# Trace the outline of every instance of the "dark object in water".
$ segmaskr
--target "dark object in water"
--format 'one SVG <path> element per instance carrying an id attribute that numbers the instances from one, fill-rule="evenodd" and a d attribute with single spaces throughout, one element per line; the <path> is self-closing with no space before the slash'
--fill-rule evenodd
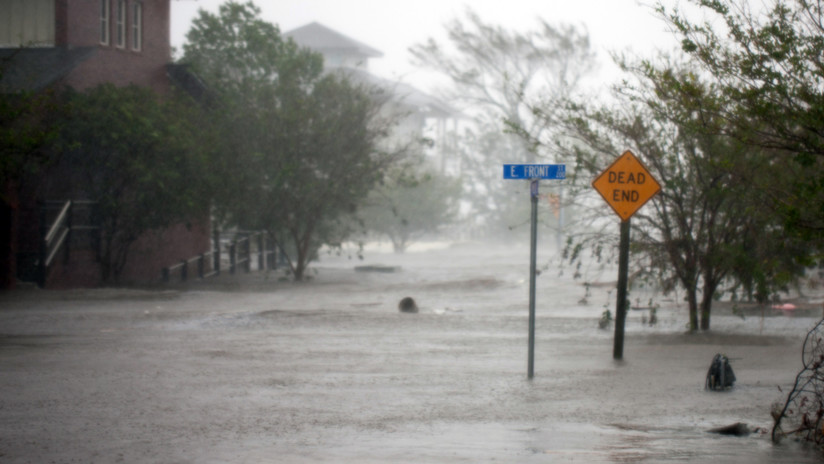
<path id="1" fill-rule="evenodd" d="M 727 357 L 721 354 L 716 354 L 708 371 L 705 383 L 705 389 L 712 390 L 724 390 L 732 387 L 736 379 L 735 375 L 730 365 Z"/>
<path id="2" fill-rule="evenodd" d="M 749 435 L 752 431 L 747 424 L 739 422 L 727 426 L 711 429 L 707 431 L 710 433 L 714 433 L 722 435 L 737 436 L 745 436 Z"/>
<path id="3" fill-rule="evenodd" d="M 418 308 L 413 298 L 409 297 L 406 297 L 399 301 L 398 308 L 401 312 L 412 313 L 418 313 Z"/>
<path id="4" fill-rule="evenodd" d="M 365 265 L 363 266 L 356 266 L 355 269 L 356 272 L 362 272 L 385 273 L 394 273 L 399 271 L 400 267 L 395 266 L 373 265 Z"/>

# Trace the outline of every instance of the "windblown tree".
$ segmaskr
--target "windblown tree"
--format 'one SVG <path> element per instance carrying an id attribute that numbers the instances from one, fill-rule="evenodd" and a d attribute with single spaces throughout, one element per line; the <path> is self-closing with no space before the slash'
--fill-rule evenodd
<path id="1" fill-rule="evenodd" d="M 432 172 L 426 172 L 410 176 L 404 171 L 389 173 L 389 179 L 370 193 L 367 204 L 360 214 L 368 231 L 389 237 L 396 253 L 403 253 L 408 246 L 428 234 L 434 233 L 443 227 L 453 222 L 457 214 L 460 186 L 457 180 Z"/>
<path id="2" fill-rule="evenodd" d="M 760 186 L 771 193 L 770 204 L 783 215 L 790 228 L 808 238 L 824 235 L 824 161 L 824 132 L 821 127 L 824 116 L 824 20 L 821 2 L 805 0 L 773 0 L 765 4 L 736 0 L 691 0 L 704 15 L 702 20 L 693 21 L 688 14 L 658 6 L 659 15 L 682 35 L 682 49 L 700 66 L 699 72 L 713 78 L 716 92 L 708 99 L 688 99 L 696 113 L 710 116 L 724 123 L 711 128 L 716 132 L 727 135 L 751 146 L 769 149 L 782 156 L 781 165 L 802 173 L 790 188 L 776 188 L 768 183 Z M 656 80 L 673 90 L 665 97 L 679 99 L 690 92 L 690 85 L 679 76 L 660 72 Z"/>
<path id="3" fill-rule="evenodd" d="M 151 90 L 136 86 L 121 87 L 105 84 L 83 92 L 68 91 L 65 102 L 65 115 L 55 147 L 62 152 L 60 162 L 54 168 L 64 175 L 53 175 L 52 193 L 66 187 L 65 195 L 83 195 L 96 202 L 95 219 L 100 226 L 100 256 L 103 283 L 117 283 L 126 264 L 133 244 L 145 234 L 202 216 L 208 212 L 207 188 L 203 181 L 206 162 L 202 157 L 203 147 L 198 144 L 198 132 L 195 126 L 196 117 L 190 104 L 171 97 L 163 99 Z"/>
<path id="4" fill-rule="evenodd" d="M 260 10 L 252 3 L 226 2 L 216 15 L 201 10 L 187 36 L 182 61 L 191 65 L 218 97 L 213 116 L 219 123 L 221 135 L 221 164 L 226 188 L 216 202 L 218 213 L 237 226 L 267 230 L 285 251 L 295 280 L 303 279 L 307 267 L 319 247 L 325 245 L 338 246 L 352 231 L 349 219 L 398 156 L 398 152 L 383 150 L 379 142 L 386 137 L 392 122 L 381 117 L 380 110 L 384 99 L 380 92 L 352 82 L 345 75 L 323 72 L 322 56 L 283 38 L 278 28 L 260 18 Z"/>
<path id="5" fill-rule="evenodd" d="M 693 112 L 689 102 L 673 99 L 662 102 L 659 97 L 666 90 L 656 86 L 647 66 L 635 67 L 636 83 L 624 82 L 617 93 L 618 103 L 612 107 L 591 107 L 579 105 L 570 121 L 570 135 L 576 139 L 566 149 L 576 155 L 576 177 L 581 188 L 590 190 L 589 181 L 600 172 L 619 154 L 629 147 L 638 155 L 662 185 L 662 191 L 632 219 L 633 253 L 639 272 L 644 272 L 670 290 L 678 286 L 684 289 L 689 311 L 689 328 L 693 330 L 709 330 L 712 303 L 726 291 L 752 293 L 754 289 L 763 298 L 801 269 L 775 256 L 794 256 L 803 251 L 799 243 L 784 236 L 781 221 L 763 207 L 765 194 L 754 181 L 773 175 L 775 158 L 771 152 L 753 149 L 734 139 L 700 130 L 700 115 Z M 678 75 L 682 82 L 690 82 L 693 96 L 706 99 L 715 92 L 713 87 L 699 81 L 688 69 L 671 67 L 670 72 Z M 577 258 L 586 244 L 604 250 L 604 241 L 611 242 L 615 235 L 583 234 L 578 237 L 573 258 Z"/>
<path id="6" fill-rule="evenodd" d="M 580 81 L 594 66 L 594 54 L 590 48 L 588 34 L 571 25 L 554 26 L 540 19 L 536 29 L 523 32 L 510 31 L 484 21 L 473 11 L 467 9 L 465 17 L 453 20 L 446 25 L 447 43 L 440 43 L 432 39 L 413 47 L 411 51 L 418 65 L 438 72 L 448 77 L 452 84 L 445 94 L 446 98 L 470 117 L 473 123 L 463 136 L 464 145 L 461 163 L 464 176 L 473 182 L 464 182 L 467 198 L 472 205 L 471 215 L 484 217 L 488 223 L 510 226 L 528 217 L 528 205 L 512 190 L 520 188 L 514 183 L 501 181 L 500 164 L 507 163 L 558 162 L 564 161 L 549 153 L 539 153 L 539 145 L 524 142 L 528 139 L 545 141 L 551 138 L 556 128 L 553 124 L 547 124 L 548 118 L 535 118 L 531 110 L 539 100 L 558 103 L 575 92 Z M 526 132 L 530 137 L 518 137 L 517 132 Z M 548 117 L 552 105 L 545 105 Z"/>

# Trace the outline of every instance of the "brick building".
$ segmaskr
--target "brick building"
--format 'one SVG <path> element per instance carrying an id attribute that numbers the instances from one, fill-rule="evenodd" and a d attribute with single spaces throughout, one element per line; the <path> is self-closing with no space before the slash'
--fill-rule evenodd
<path id="1" fill-rule="evenodd" d="M 149 87 L 161 94 L 167 94 L 173 85 L 190 81 L 184 70 L 171 64 L 170 27 L 170 0 L 0 0 L 0 92 L 41 91 L 51 88 L 70 87 L 80 91 L 105 83 L 121 86 L 132 84 Z M 40 253 L 43 225 L 52 219 L 41 214 L 36 202 L 47 200 L 60 203 L 78 198 L 53 198 L 54 192 L 40 187 L 6 185 L 0 212 L 3 222 L 0 238 L 3 248 L 0 254 L 0 288 L 14 286 L 15 277 L 26 281 L 32 278 L 32 269 L 42 257 Z M 163 267 L 206 251 L 210 248 L 208 217 L 140 239 L 122 277 L 125 282 L 144 283 L 158 280 Z M 44 284 L 48 287 L 91 286 L 99 284 L 99 271 L 92 252 L 75 237 L 67 259 L 56 260 L 47 273 Z"/>

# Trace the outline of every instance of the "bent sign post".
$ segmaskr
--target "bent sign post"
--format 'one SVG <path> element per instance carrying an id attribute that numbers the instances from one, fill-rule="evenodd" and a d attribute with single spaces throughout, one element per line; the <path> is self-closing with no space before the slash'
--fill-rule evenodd
<path id="1" fill-rule="evenodd" d="M 539 192 L 538 187 L 540 179 L 565 180 L 565 165 L 507 164 L 503 168 L 503 179 L 518 179 L 531 181 L 530 187 L 531 201 L 531 224 L 530 247 L 530 277 L 529 300 L 529 325 L 528 348 L 528 362 L 527 377 L 532 380 L 534 373 L 535 312 L 536 263 L 537 239 L 537 208 Z"/>
<path id="2" fill-rule="evenodd" d="M 618 215 L 621 219 L 619 253 L 619 268 L 615 324 L 615 333 L 613 358 L 618 360 L 623 358 L 624 330 L 627 306 L 628 263 L 630 236 L 630 218 L 661 189 L 660 185 L 632 152 L 627 150 L 592 182 L 593 186 Z"/>

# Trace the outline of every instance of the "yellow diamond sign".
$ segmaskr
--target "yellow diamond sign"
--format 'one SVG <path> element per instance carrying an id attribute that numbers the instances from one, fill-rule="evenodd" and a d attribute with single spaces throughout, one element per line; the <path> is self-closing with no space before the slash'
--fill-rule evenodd
<path id="1" fill-rule="evenodd" d="M 596 179 L 592 184 L 623 221 L 627 220 L 661 189 L 660 185 L 631 151 L 626 151 Z"/>

